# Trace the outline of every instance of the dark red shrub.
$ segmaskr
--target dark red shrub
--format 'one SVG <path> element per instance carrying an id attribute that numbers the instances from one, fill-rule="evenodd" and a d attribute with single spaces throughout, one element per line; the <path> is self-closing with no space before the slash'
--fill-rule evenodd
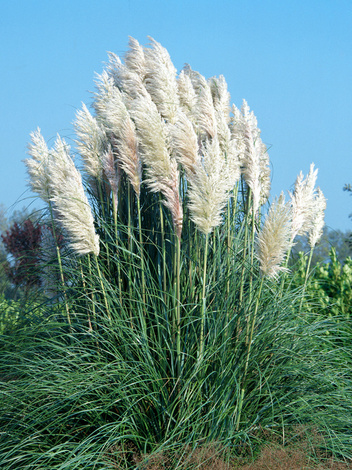
<path id="1" fill-rule="evenodd" d="M 12 261 L 7 269 L 7 273 L 10 280 L 17 286 L 31 287 L 39 285 L 39 261 L 38 256 L 41 237 L 41 225 L 34 225 L 29 218 L 20 224 L 14 223 L 10 229 L 1 235 L 3 243 L 8 254 L 12 255 Z"/>

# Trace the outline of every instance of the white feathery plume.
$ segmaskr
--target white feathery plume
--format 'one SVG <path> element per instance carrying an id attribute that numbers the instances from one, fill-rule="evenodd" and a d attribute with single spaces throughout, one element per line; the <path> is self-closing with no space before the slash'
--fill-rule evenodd
<path id="1" fill-rule="evenodd" d="M 129 49 L 125 55 L 124 61 L 125 65 L 131 72 L 135 72 L 141 79 L 143 81 L 145 77 L 146 71 L 146 62 L 145 58 L 144 49 L 135 38 L 129 37 Z"/>
<path id="2" fill-rule="evenodd" d="M 116 157 L 121 167 L 127 175 L 128 178 L 138 198 L 140 195 L 140 189 L 142 178 L 142 166 L 138 150 L 138 145 L 135 126 L 130 116 L 127 114 L 122 118 L 118 135 L 115 134 L 114 142 L 114 146 L 116 150 Z"/>
<path id="3" fill-rule="evenodd" d="M 224 77 L 222 75 L 219 77 L 213 77 L 208 81 L 211 89 L 215 112 L 215 116 L 217 125 L 217 133 L 221 151 L 224 155 L 227 163 L 228 179 L 228 186 L 231 191 L 240 177 L 240 164 L 239 151 L 237 147 L 237 141 L 232 138 L 230 127 L 230 94 L 227 88 L 227 84 Z"/>
<path id="4" fill-rule="evenodd" d="M 200 134 L 201 140 L 214 137 L 217 133 L 217 124 L 211 88 L 205 77 L 198 72 L 192 70 L 188 64 L 183 68 L 183 73 L 191 80 L 196 96 L 196 100 L 193 108 L 193 112 L 198 133 Z"/>
<path id="5" fill-rule="evenodd" d="M 326 199 L 323 194 L 320 188 L 317 188 L 317 194 L 314 200 L 312 215 L 311 222 L 311 226 L 308 232 L 308 238 L 310 247 L 313 249 L 321 237 L 323 233 L 324 224 L 324 214 L 326 207 Z"/>
<path id="6" fill-rule="evenodd" d="M 183 112 L 179 111 L 178 115 L 178 119 L 173 127 L 171 134 L 171 142 L 177 159 L 184 169 L 189 183 L 188 193 L 191 202 L 190 207 L 192 214 L 193 220 L 203 233 L 210 233 L 213 228 L 221 222 L 221 214 L 228 197 L 227 191 L 232 190 L 240 175 L 239 163 L 235 149 L 231 145 L 226 160 L 222 155 L 217 138 L 215 137 L 212 142 L 208 141 L 202 145 L 203 156 L 199 155 L 197 137 L 195 131 L 191 122 Z"/>
<path id="7" fill-rule="evenodd" d="M 229 197 L 227 181 L 227 176 L 224 159 L 219 158 L 220 152 L 219 142 L 216 137 L 211 142 L 207 141 L 203 144 L 202 149 L 203 158 L 195 168 L 195 173 L 189 175 L 188 179 L 190 186 L 188 191 L 190 214 L 191 219 L 204 234 L 209 234 L 217 226 L 221 224 L 223 211 Z"/>
<path id="8" fill-rule="evenodd" d="M 116 163 L 113 152 L 111 146 L 109 146 L 108 150 L 104 153 L 102 158 L 103 164 L 104 173 L 110 185 L 111 190 L 114 201 L 115 210 L 117 210 L 118 198 L 118 191 L 120 179 L 120 170 Z"/>
<path id="9" fill-rule="evenodd" d="M 125 64 L 122 63 L 120 58 L 116 54 L 109 52 L 109 63 L 106 71 L 108 75 L 113 81 L 114 85 L 123 93 L 123 97 L 127 105 L 130 100 L 137 98 L 140 94 L 145 96 L 147 92 L 144 85 L 144 77 L 135 71 L 136 67 L 132 69 L 128 68 Z"/>
<path id="10" fill-rule="evenodd" d="M 286 253 L 290 246 L 291 224 L 291 214 L 289 205 L 285 203 L 284 196 L 282 192 L 279 199 L 272 204 L 270 208 L 262 228 L 258 235 L 257 242 L 257 255 L 263 275 L 275 279 L 281 271 L 287 271 L 287 268 L 281 266 L 285 258 Z"/>
<path id="11" fill-rule="evenodd" d="M 202 86 L 203 86 L 206 81 L 204 77 L 198 72 L 193 70 L 189 64 L 185 64 L 183 68 L 183 73 L 190 78 L 193 87 L 195 91 L 196 95 L 198 95 Z"/>
<path id="12" fill-rule="evenodd" d="M 150 38 L 151 48 L 146 48 L 145 51 L 146 66 L 145 85 L 161 116 L 169 122 L 174 124 L 179 103 L 178 90 L 176 76 L 176 69 L 171 61 L 168 51 L 152 38 Z"/>
<path id="13" fill-rule="evenodd" d="M 231 138 L 231 133 L 230 129 L 228 125 L 228 121 L 227 117 L 223 114 L 222 110 L 218 108 L 215 108 L 216 128 L 220 146 L 222 152 L 226 155 L 228 155 Z"/>
<path id="14" fill-rule="evenodd" d="M 105 71 L 101 76 L 99 87 L 100 92 L 97 96 L 95 106 L 103 123 L 111 137 L 116 157 L 122 168 L 126 173 L 138 197 L 140 193 L 141 175 L 141 164 L 137 149 L 137 142 L 134 123 L 131 119 L 123 99 L 123 95 L 117 87 L 115 87 L 112 80 Z"/>
<path id="15" fill-rule="evenodd" d="M 262 143 L 260 137 L 258 137 L 258 144 L 261 148 L 260 153 L 260 184 L 261 188 L 260 199 L 260 205 L 264 205 L 267 201 L 269 199 L 271 186 L 271 181 L 270 162 L 269 157 L 267 151 L 266 145 Z"/>
<path id="16" fill-rule="evenodd" d="M 204 77 L 200 76 L 200 81 L 199 92 L 197 96 L 197 102 L 195 110 L 196 121 L 202 140 L 205 138 L 214 138 L 217 134 L 217 124 L 214 105 L 213 103 L 211 91 L 209 84 L 206 81 Z"/>
<path id="17" fill-rule="evenodd" d="M 309 173 L 305 179 L 302 171 L 297 177 L 293 193 L 289 193 L 291 199 L 292 215 L 292 230 L 291 243 L 297 235 L 302 235 L 306 234 L 310 227 L 311 223 L 311 219 L 315 196 L 315 186 L 318 170 L 314 170 L 314 165 L 312 162 Z"/>
<path id="18" fill-rule="evenodd" d="M 230 112 L 230 94 L 228 90 L 226 81 L 223 75 L 218 76 L 220 77 L 213 77 L 208 81 L 209 83 L 213 99 L 214 106 L 217 111 L 222 114 L 227 124 L 229 124 L 230 118 L 229 114 Z"/>
<path id="19" fill-rule="evenodd" d="M 226 155 L 229 153 L 229 149 L 232 138 L 230 129 L 229 124 L 230 117 L 229 112 L 225 113 L 225 108 L 222 103 L 218 102 L 214 102 L 215 115 L 216 123 L 216 128 L 220 146 L 222 152 Z"/>
<path id="20" fill-rule="evenodd" d="M 228 189 L 231 191 L 239 180 L 241 175 L 241 162 L 237 146 L 237 142 L 235 140 L 231 139 L 228 144 L 226 156 L 227 169 L 228 179 Z"/>
<path id="21" fill-rule="evenodd" d="M 30 179 L 29 184 L 33 192 L 37 193 L 43 201 L 49 203 L 51 195 L 50 179 L 48 173 L 48 168 L 51 157 L 46 143 L 39 128 L 30 134 L 32 142 L 28 147 L 28 154 L 33 158 L 24 160 Z"/>
<path id="22" fill-rule="evenodd" d="M 78 139 L 76 142 L 78 152 L 82 157 L 84 164 L 84 168 L 87 174 L 92 177 L 101 180 L 103 171 L 102 162 L 102 156 L 106 149 L 106 144 L 107 138 L 106 133 L 95 117 L 92 116 L 85 104 L 82 104 L 82 109 L 77 112 L 74 124 L 75 129 Z"/>
<path id="23" fill-rule="evenodd" d="M 178 92 L 180 103 L 181 108 L 186 114 L 189 119 L 194 120 L 194 109 L 196 105 L 196 100 L 197 100 L 195 91 L 190 77 L 182 70 L 179 75 L 177 80 Z"/>
<path id="24" fill-rule="evenodd" d="M 196 133 L 190 120 L 186 114 L 179 109 L 177 116 L 176 124 L 172 127 L 170 134 L 171 138 L 171 145 L 174 150 L 175 156 L 184 169 L 188 178 L 195 173 L 200 163 L 200 156 L 198 153 L 198 142 Z"/>
<path id="25" fill-rule="evenodd" d="M 244 100 L 240 111 L 233 103 L 232 108 L 233 117 L 230 121 L 230 126 L 232 138 L 236 140 L 238 148 L 240 152 L 240 157 L 242 161 L 245 157 L 246 148 L 245 137 L 246 129 L 250 129 L 249 130 L 252 135 L 252 138 L 255 144 L 257 141 L 258 137 L 260 137 L 260 131 L 257 126 L 257 120 L 255 116 L 253 111 L 251 111 L 246 100 Z"/>
<path id="26" fill-rule="evenodd" d="M 233 104 L 232 109 L 233 116 L 230 121 L 231 138 L 235 143 L 237 150 L 239 159 L 242 166 L 244 161 L 246 149 L 245 134 L 245 130 L 246 124 L 240 110 Z"/>
<path id="27" fill-rule="evenodd" d="M 266 202 L 269 196 L 271 183 L 270 180 L 270 174 L 269 159 L 266 147 L 263 143 L 260 137 L 260 131 L 257 126 L 257 120 L 254 114 L 250 109 L 246 101 L 244 99 L 241 111 L 233 105 L 233 118 L 230 124 L 231 132 L 233 140 L 235 140 L 238 151 L 238 155 L 241 162 L 244 179 L 252 191 L 253 203 L 253 209 L 256 214 L 260 206 Z"/>
<path id="28" fill-rule="evenodd" d="M 168 148 L 168 132 L 165 124 L 161 117 L 155 104 L 150 97 L 146 97 L 140 96 L 133 104 L 131 111 L 132 116 L 136 124 L 136 129 L 139 142 L 140 154 L 146 169 L 146 183 L 152 192 L 161 192 L 166 199 L 163 203 L 170 209 L 172 216 L 174 225 L 177 236 L 181 237 L 183 215 L 182 210 L 182 206 L 179 195 L 178 187 L 179 173 L 177 167 L 177 162 L 170 156 Z"/>
<path id="29" fill-rule="evenodd" d="M 97 257 L 99 253 L 99 237 L 95 232 L 93 216 L 83 187 L 81 175 L 75 166 L 69 154 L 69 146 L 58 136 L 52 153 L 53 157 L 50 166 L 50 178 L 52 185 L 52 196 L 51 200 L 54 206 L 55 214 L 61 225 L 68 235 L 70 246 L 78 255 L 84 255 L 90 253 L 94 253 Z"/>
<path id="30" fill-rule="evenodd" d="M 253 111 L 250 111 L 250 108 L 246 100 L 243 100 L 242 106 L 241 108 L 241 112 L 245 122 L 249 124 L 251 131 L 252 132 L 254 141 L 260 136 L 260 131 L 258 127 L 257 119 Z"/>
<path id="31" fill-rule="evenodd" d="M 253 135 L 250 128 L 249 123 L 246 123 L 244 136 L 246 145 L 245 150 L 243 162 L 243 175 L 246 182 L 252 193 L 253 203 L 253 207 L 252 209 L 255 215 L 260 207 L 261 187 L 261 175 L 260 154 L 256 145 L 253 139 Z"/>
<path id="32" fill-rule="evenodd" d="M 98 92 L 95 95 L 95 100 L 93 105 L 96 111 L 99 120 L 102 121 L 108 132 L 114 132 L 119 126 L 121 121 L 121 117 L 126 113 L 126 109 L 121 92 L 114 84 L 113 80 L 105 70 L 103 73 L 97 76 L 96 84 Z"/>

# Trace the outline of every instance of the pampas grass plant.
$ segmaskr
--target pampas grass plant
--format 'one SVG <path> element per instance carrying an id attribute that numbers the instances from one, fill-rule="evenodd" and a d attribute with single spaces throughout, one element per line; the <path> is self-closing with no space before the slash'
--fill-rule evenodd
<path id="1" fill-rule="evenodd" d="M 303 291 L 290 291 L 286 259 L 296 234 L 307 231 L 314 245 L 321 231 L 325 201 L 321 192 L 314 189 L 316 172 L 312 167 L 307 180 L 299 177 L 290 203 L 285 203 L 283 195 L 270 206 L 268 202 L 270 185 L 269 160 L 254 115 L 245 101 L 241 110 L 232 106 L 224 77 L 207 79 L 187 66 L 178 75 L 166 50 L 154 40 L 145 48 L 132 38 L 124 61 L 110 52 L 107 68 L 98 78 L 92 114 L 84 104 L 76 116 L 77 151 L 80 156 L 73 161 L 68 145 L 59 137 L 50 151 L 39 131 L 33 134 L 27 165 L 31 188 L 46 202 L 53 227 L 63 235 L 65 247 L 46 261 L 47 266 L 61 264 L 55 307 L 43 290 L 42 321 L 32 328 L 19 331 L 17 337 L 1 337 L 1 410 L 0 458 L 3 469 L 65 469 L 149 468 L 140 456 L 173 455 L 173 468 L 183 468 L 183 448 L 191 452 L 200 445 L 220 444 L 236 454 L 246 444 L 252 445 L 259 428 L 283 434 L 291 426 L 302 424 L 307 431 L 317 428 L 328 451 L 346 458 L 352 457 L 350 400 L 352 380 L 334 367 L 342 357 L 350 365 L 352 356 L 345 345 L 339 352 L 328 347 L 332 339 L 348 332 L 325 322 L 310 321 L 298 311 Z M 66 307 L 71 316 L 61 315 Z M 312 213 L 312 197 L 316 208 Z"/>

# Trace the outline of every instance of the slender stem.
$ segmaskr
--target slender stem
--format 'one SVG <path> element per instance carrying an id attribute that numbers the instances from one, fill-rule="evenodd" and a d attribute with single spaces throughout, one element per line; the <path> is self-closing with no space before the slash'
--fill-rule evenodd
<path id="1" fill-rule="evenodd" d="M 303 302 L 305 295 L 307 283 L 308 280 L 311 263 L 314 250 L 314 248 L 312 248 L 309 255 L 307 267 L 306 271 L 305 276 L 304 284 L 300 302 L 299 313 L 300 313 L 302 308 Z"/>
<path id="2" fill-rule="evenodd" d="M 146 296 L 145 277 L 145 273 L 144 256 L 143 245 L 142 226 L 141 215 L 140 200 L 138 197 L 137 199 L 138 222 L 139 228 L 139 242 L 140 246 L 141 268 L 141 272 L 142 288 L 142 292 L 143 310 L 145 314 L 146 300 Z"/>
<path id="3" fill-rule="evenodd" d="M 164 301 L 166 305 L 167 284 L 166 281 L 166 260 L 165 241 L 165 237 L 164 220 L 162 203 L 161 199 L 161 195 L 159 195 L 159 211 L 160 215 L 161 233 L 161 241 L 162 257 L 163 285 L 163 289 Z"/>
<path id="4" fill-rule="evenodd" d="M 127 202 L 128 222 L 128 228 L 127 226 L 128 234 L 128 249 L 132 256 L 133 247 L 132 243 L 131 222 L 131 186 L 129 182 L 128 183 L 127 198 L 128 198 Z M 128 273 L 129 271 L 128 277 L 129 295 L 130 303 L 132 300 L 132 267 L 131 263 L 129 263 L 128 268 Z M 130 305 L 130 309 L 131 323 L 132 325 L 132 305 Z"/>
<path id="5" fill-rule="evenodd" d="M 230 258 L 231 238 L 231 226 L 234 232 L 235 226 L 235 220 L 237 205 L 238 190 L 239 186 L 239 182 L 237 182 L 235 186 L 234 193 L 232 199 L 232 203 L 230 197 L 228 201 L 227 226 L 227 291 L 226 289 L 227 295 L 227 299 L 229 298 L 230 290 L 230 278 L 232 259 L 232 254 Z M 226 319 L 225 334 L 225 339 L 228 334 L 229 312 L 228 305 L 227 303 Z"/>
<path id="6" fill-rule="evenodd" d="M 243 299 L 244 293 L 244 276 L 246 264 L 247 251 L 248 237 L 248 226 L 249 212 L 251 205 L 252 194 L 250 188 L 248 188 L 247 193 L 247 202 L 246 200 L 247 205 L 245 217 L 244 223 L 245 222 L 244 246 L 243 251 L 243 257 L 241 275 L 240 296 L 240 306 L 242 306 Z"/>
<path id="7" fill-rule="evenodd" d="M 259 289 L 255 306 L 255 310 L 253 315 L 251 329 L 246 358 L 244 373 L 242 379 L 241 392 L 236 422 L 236 430 L 240 429 L 239 428 L 240 421 L 243 403 L 243 400 L 245 392 L 245 382 L 247 374 L 250 355 L 253 337 L 254 328 L 260 300 L 263 284 L 264 277 L 262 276 Z"/>
<path id="8" fill-rule="evenodd" d="M 59 267 L 61 283 L 63 288 L 63 291 L 65 302 L 66 313 L 68 322 L 71 328 L 71 319 L 70 314 L 67 297 L 66 291 L 66 287 L 64 277 L 61 257 L 60 250 L 57 239 L 56 235 L 55 224 L 53 214 L 52 205 L 50 201 L 49 203 L 49 208 L 51 220 L 53 235 L 55 241 L 56 251 L 57 258 Z"/>
<path id="9" fill-rule="evenodd" d="M 83 287 L 83 288 L 88 298 L 88 293 L 86 288 L 86 284 L 83 271 L 81 260 L 79 260 L 80 270 Z M 95 320 L 95 313 L 94 294 L 92 290 L 91 297 L 92 302 L 93 316 Z M 89 310 L 88 311 L 88 320 L 89 330 L 90 332 L 93 331 Z M 89 269 L 90 277 L 91 279 L 91 269 L 90 258 L 88 257 Z"/>
<path id="10" fill-rule="evenodd" d="M 179 237 L 175 235 L 176 237 L 176 315 L 177 337 L 177 354 L 178 372 L 180 377 L 181 371 L 181 321 L 180 302 L 181 304 L 180 297 L 180 261 L 181 241 Z"/>
<path id="11" fill-rule="evenodd" d="M 231 216 L 230 211 L 230 197 L 227 204 L 227 221 L 226 219 L 227 225 L 227 273 L 226 275 L 227 279 L 226 294 L 227 304 L 226 313 L 225 330 L 225 337 L 227 337 L 228 333 L 228 325 L 229 317 L 228 302 L 230 290 L 230 220 Z"/>
<path id="12" fill-rule="evenodd" d="M 254 256 L 255 246 L 254 248 L 255 230 L 255 214 L 253 208 L 252 210 L 252 214 L 251 241 L 250 246 L 251 254 L 250 271 L 249 288 L 250 304 L 252 300 L 253 290 L 252 288 L 253 284 L 253 272 Z"/>
<path id="13" fill-rule="evenodd" d="M 207 263 L 208 249 L 209 237 L 208 232 L 206 235 L 204 253 L 203 273 L 202 294 L 202 299 L 201 322 L 200 342 L 199 359 L 199 363 L 203 357 L 204 349 L 204 341 L 205 341 L 204 337 L 205 323 L 206 301 L 206 283 Z"/>
<path id="14" fill-rule="evenodd" d="M 107 218 L 106 210 L 105 205 L 104 196 L 105 190 L 104 192 L 101 184 L 100 180 L 97 184 L 98 188 L 99 197 L 100 201 L 100 205 L 102 212 L 102 213 L 103 218 L 106 222 Z M 109 247 L 107 243 L 104 245 L 106 249 L 106 256 L 108 269 L 110 272 L 110 264 Z"/>
<path id="15" fill-rule="evenodd" d="M 99 265 L 98 257 L 95 254 L 94 256 L 99 278 L 102 290 L 105 306 L 110 322 L 111 322 L 111 315 L 107 300 L 106 292 L 104 287 L 103 280 L 101 272 Z"/>
<path id="16" fill-rule="evenodd" d="M 244 276 L 246 264 L 247 247 L 248 231 L 248 225 L 247 220 L 245 220 L 245 224 L 244 243 L 242 261 L 241 278 L 239 299 L 240 307 L 242 306 L 244 293 Z"/>
<path id="17" fill-rule="evenodd" d="M 283 293 L 283 291 L 286 279 L 287 272 L 286 269 L 283 273 L 282 277 L 281 282 L 279 293 L 279 298 L 281 298 Z M 292 239 L 288 250 L 287 253 L 284 265 L 285 268 L 287 268 L 289 261 L 293 244 L 293 240 Z"/>
<path id="18" fill-rule="evenodd" d="M 119 251 L 119 239 L 118 235 L 117 216 L 117 210 L 118 212 L 117 203 L 117 198 L 113 197 L 113 214 L 114 218 L 115 238 L 116 249 L 117 259 L 118 281 L 118 291 L 119 295 L 120 305 L 122 305 L 122 286 L 121 271 Z"/>
<path id="19" fill-rule="evenodd" d="M 235 188 L 233 197 L 232 212 L 232 226 L 235 227 L 237 209 L 238 201 L 239 182 L 237 182 Z"/>

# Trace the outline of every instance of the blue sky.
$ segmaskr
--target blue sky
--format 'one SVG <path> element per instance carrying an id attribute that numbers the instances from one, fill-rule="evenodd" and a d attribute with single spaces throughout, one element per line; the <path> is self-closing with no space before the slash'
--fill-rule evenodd
<path id="1" fill-rule="evenodd" d="M 307 174 L 311 161 L 319 168 L 318 183 L 328 200 L 326 223 L 333 229 L 352 230 L 352 221 L 347 217 L 352 211 L 352 198 L 342 190 L 345 183 L 352 183 L 352 0 L 346 0 L 193 0 L 60 0 L 0 0 L 0 74 L 1 96 L 0 121 L 0 203 L 19 209 L 32 203 L 35 208 L 41 204 L 32 200 L 26 186 L 25 157 L 30 132 L 39 126 L 50 145 L 58 133 L 69 141 L 74 137 L 72 123 L 82 102 L 91 103 L 90 91 L 94 91 L 94 72 L 101 73 L 109 50 L 123 56 L 128 46 L 128 36 L 134 36 L 141 44 L 147 44 L 149 35 L 166 47 L 177 70 L 187 63 L 207 77 L 221 74 L 225 76 L 233 102 L 239 107 L 245 98 L 257 116 L 263 140 L 270 148 L 269 153 L 272 165 L 272 195 L 291 188 L 300 169 Z"/>

